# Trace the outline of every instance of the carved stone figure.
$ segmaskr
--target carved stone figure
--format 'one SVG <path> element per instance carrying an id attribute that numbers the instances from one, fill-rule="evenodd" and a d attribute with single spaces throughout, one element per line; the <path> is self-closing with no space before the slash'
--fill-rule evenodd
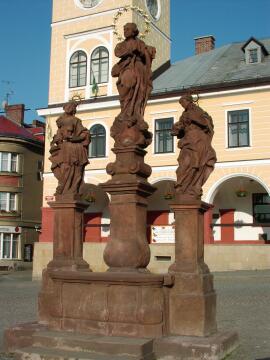
<path id="1" fill-rule="evenodd" d="M 56 189 L 56 195 L 78 195 L 80 192 L 80 188 L 83 182 L 83 175 L 85 166 L 88 164 L 88 146 L 90 142 L 90 135 L 88 129 L 83 127 L 80 119 L 75 116 L 76 112 L 77 102 L 71 101 L 63 106 L 64 112 L 56 121 L 58 129 L 52 140 L 50 151 L 51 155 L 49 159 L 52 163 L 51 169 L 58 181 L 58 185 Z"/>
<path id="2" fill-rule="evenodd" d="M 181 150 L 178 159 L 179 166 L 177 170 L 177 179 L 176 190 L 182 199 L 191 200 L 200 200 L 202 193 L 202 187 L 213 170 L 216 159 L 216 154 L 211 145 L 214 132 L 214 126 L 211 116 L 197 105 L 195 104 L 191 95 L 185 95 L 180 98 L 179 102 L 185 110 L 183 112 L 178 122 L 174 124 L 171 135 L 176 136 L 180 139 L 178 145 Z"/>
<path id="3" fill-rule="evenodd" d="M 155 56 L 156 48 L 148 46 L 141 40 L 137 38 L 139 31 L 135 23 L 127 23 L 124 27 L 124 32 L 125 40 L 117 44 L 115 51 L 115 55 L 121 59 L 118 63 L 112 67 L 112 77 L 118 77 L 117 86 L 120 98 L 121 112 L 116 118 L 111 131 L 111 135 L 115 140 L 117 145 L 121 146 L 138 145 L 142 147 L 146 147 L 151 143 L 152 135 L 148 130 L 148 125 L 144 120 L 144 112 L 148 98 L 152 89 L 152 75 L 151 68 L 152 62 Z"/>

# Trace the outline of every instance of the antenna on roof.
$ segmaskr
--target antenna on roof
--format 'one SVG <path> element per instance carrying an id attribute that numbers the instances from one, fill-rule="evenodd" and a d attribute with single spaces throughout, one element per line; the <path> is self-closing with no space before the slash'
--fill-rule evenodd
<path id="1" fill-rule="evenodd" d="M 8 105 L 10 96 L 14 95 L 14 91 L 12 90 L 10 86 L 13 82 L 12 82 L 8 80 L 2 80 L 1 82 L 6 85 L 7 90 L 5 95 L 5 99 L 2 103 L 2 107 L 4 110 L 7 105 Z"/>

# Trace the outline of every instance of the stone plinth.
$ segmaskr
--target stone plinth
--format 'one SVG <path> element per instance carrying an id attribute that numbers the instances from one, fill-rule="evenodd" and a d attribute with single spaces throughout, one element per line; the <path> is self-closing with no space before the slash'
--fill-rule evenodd
<path id="1" fill-rule="evenodd" d="M 39 321 L 54 330 L 65 330 L 89 334 L 111 336 L 120 336 L 153 338 L 162 336 L 167 333 L 168 326 L 167 321 L 167 296 L 164 288 L 172 285 L 173 278 L 168 275 L 155 275 L 147 273 L 125 272 L 116 272 L 98 273 L 83 271 L 51 271 L 47 270 L 43 275 L 42 289 L 39 295 Z"/>
<path id="2" fill-rule="evenodd" d="M 151 173 L 151 168 L 143 162 L 146 151 L 137 146 L 130 146 L 126 147 L 112 149 L 116 155 L 116 162 L 107 165 L 107 170 L 108 174 L 112 175 L 112 179 L 101 185 L 104 190 L 111 194 L 110 211 L 110 240 L 107 245 L 104 252 L 104 258 L 105 262 L 109 267 L 109 271 L 147 271 L 146 268 L 150 260 L 150 250 L 146 235 L 147 217 L 147 197 L 151 195 L 156 189 L 147 182 L 147 178 Z"/>
<path id="3" fill-rule="evenodd" d="M 230 333 L 216 334 L 208 338 L 172 336 L 154 339 L 99 336 L 82 334 L 71 332 L 49 330 L 46 326 L 42 326 L 38 324 L 32 323 L 15 326 L 5 331 L 4 343 L 6 351 L 12 352 L 18 360 L 30 360 L 43 359 L 47 360 L 56 359 L 60 360 L 64 358 L 68 360 L 80 359 L 105 360 L 183 360 L 220 360 L 226 358 L 228 354 L 234 350 L 238 342 L 238 336 L 234 333 Z"/>
<path id="4" fill-rule="evenodd" d="M 62 196 L 57 196 L 56 201 L 49 204 L 54 211 L 54 231 L 53 254 L 53 259 L 47 266 L 48 269 L 59 269 L 74 270 L 83 269 L 90 270 L 86 261 L 84 261 L 82 257 L 83 243 L 84 210 L 87 208 L 88 204 L 79 200 Z"/>
<path id="5" fill-rule="evenodd" d="M 208 336 L 217 332 L 216 320 L 216 294 L 213 287 L 213 277 L 204 261 L 204 212 L 208 210 L 209 205 L 200 201 L 196 203 L 176 204 L 172 206 L 175 216 L 175 263 L 169 268 L 169 272 L 175 276 L 175 283 L 170 292 L 169 309 L 170 307 L 170 333 L 174 335 L 193 336 Z"/>

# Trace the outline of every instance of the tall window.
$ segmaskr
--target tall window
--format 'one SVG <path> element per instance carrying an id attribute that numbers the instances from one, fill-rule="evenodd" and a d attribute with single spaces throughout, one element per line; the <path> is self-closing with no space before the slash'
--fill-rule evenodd
<path id="1" fill-rule="evenodd" d="M 228 114 L 228 146 L 229 148 L 250 146 L 249 145 L 250 141 L 249 140 L 249 111 L 247 110 L 240 110 L 236 111 L 229 111 Z"/>
<path id="2" fill-rule="evenodd" d="M 248 50 L 249 52 L 249 63 L 257 63 L 258 61 L 258 49 L 252 49 Z"/>
<path id="3" fill-rule="evenodd" d="M 71 56 L 70 61 L 70 69 L 69 86 L 70 88 L 75 87 L 85 86 L 86 84 L 87 64 L 87 58 L 86 54 L 82 51 L 77 51 Z"/>
<path id="4" fill-rule="evenodd" d="M 90 130 L 91 140 L 89 151 L 89 156 L 92 158 L 101 157 L 105 157 L 106 149 L 106 133 L 105 129 L 102 125 L 99 124 L 92 126 Z"/>
<path id="5" fill-rule="evenodd" d="M 254 222 L 257 223 L 270 223 L 270 198 L 268 194 L 266 193 L 254 193 L 253 196 L 253 214 Z"/>
<path id="6" fill-rule="evenodd" d="M 8 212 L 12 211 L 16 211 L 17 208 L 16 203 L 16 194 L 14 193 L 4 192 L 0 192 L 0 211 L 4 211 Z"/>
<path id="7" fill-rule="evenodd" d="M 0 152 L 0 171 L 5 172 L 17 172 L 18 170 L 18 154 L 14 153 L 2 152 Z"/>
<path id="8" fill-rule="evenodd" d="M 104 47 L 100 47 L 96 48 L 93 52 L 91 58 L 91 69 L 90 67 L 91 75 L 91 84 L 95 83 L 94 82 L 94 78 L 96 83 L 104 83 L 108 82 L 109 59 L 109 55 L 108 50 Z"/>
<path id="9" fill-rule="evenodd" d="M 170 133 L 173 125 L 173 118 L 167 118 L 163 119 L 159 119 L 155 121 L 155 153 L 166 153 L 173 152 L 173 138 Z"/>
<path id="10" fill-rule="evenodd" d="M 0 259 L 18 259 L 19 257 L 19 242 L 20 236 L 19 234 L 11 233 L 0 233 Z"/>

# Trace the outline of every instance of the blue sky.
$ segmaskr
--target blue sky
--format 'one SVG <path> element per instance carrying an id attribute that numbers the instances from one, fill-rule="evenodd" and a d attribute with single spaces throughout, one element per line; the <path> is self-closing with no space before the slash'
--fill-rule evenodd
<path id="1" fill-rule="evenodd" d="M 46 107 L 48 99 L 48 89 L 50 42 L 51 0 L 0 0 L 0 12 L 1 16 L 0 29 L 1 52 L 0 61 L 0 105 L 6 94 L 12 90 L 14 94 L 10 96 L 10 103 L 25 103 L 30 110 L 26 112 L 26 120 L 30 121 L 37 117 L 35 108 Z M 194 37 L 212 34 L 216 39 L 216 47 L 232 42 L 245 41 L 251 36 L 258 38 L 270 37 L 269 17 L 270 11 L 270 0 L 171 0 L 171 16 L 172 62 L 194 55 Z M 10 80 L 10 84 L 5 83 Z"/>

